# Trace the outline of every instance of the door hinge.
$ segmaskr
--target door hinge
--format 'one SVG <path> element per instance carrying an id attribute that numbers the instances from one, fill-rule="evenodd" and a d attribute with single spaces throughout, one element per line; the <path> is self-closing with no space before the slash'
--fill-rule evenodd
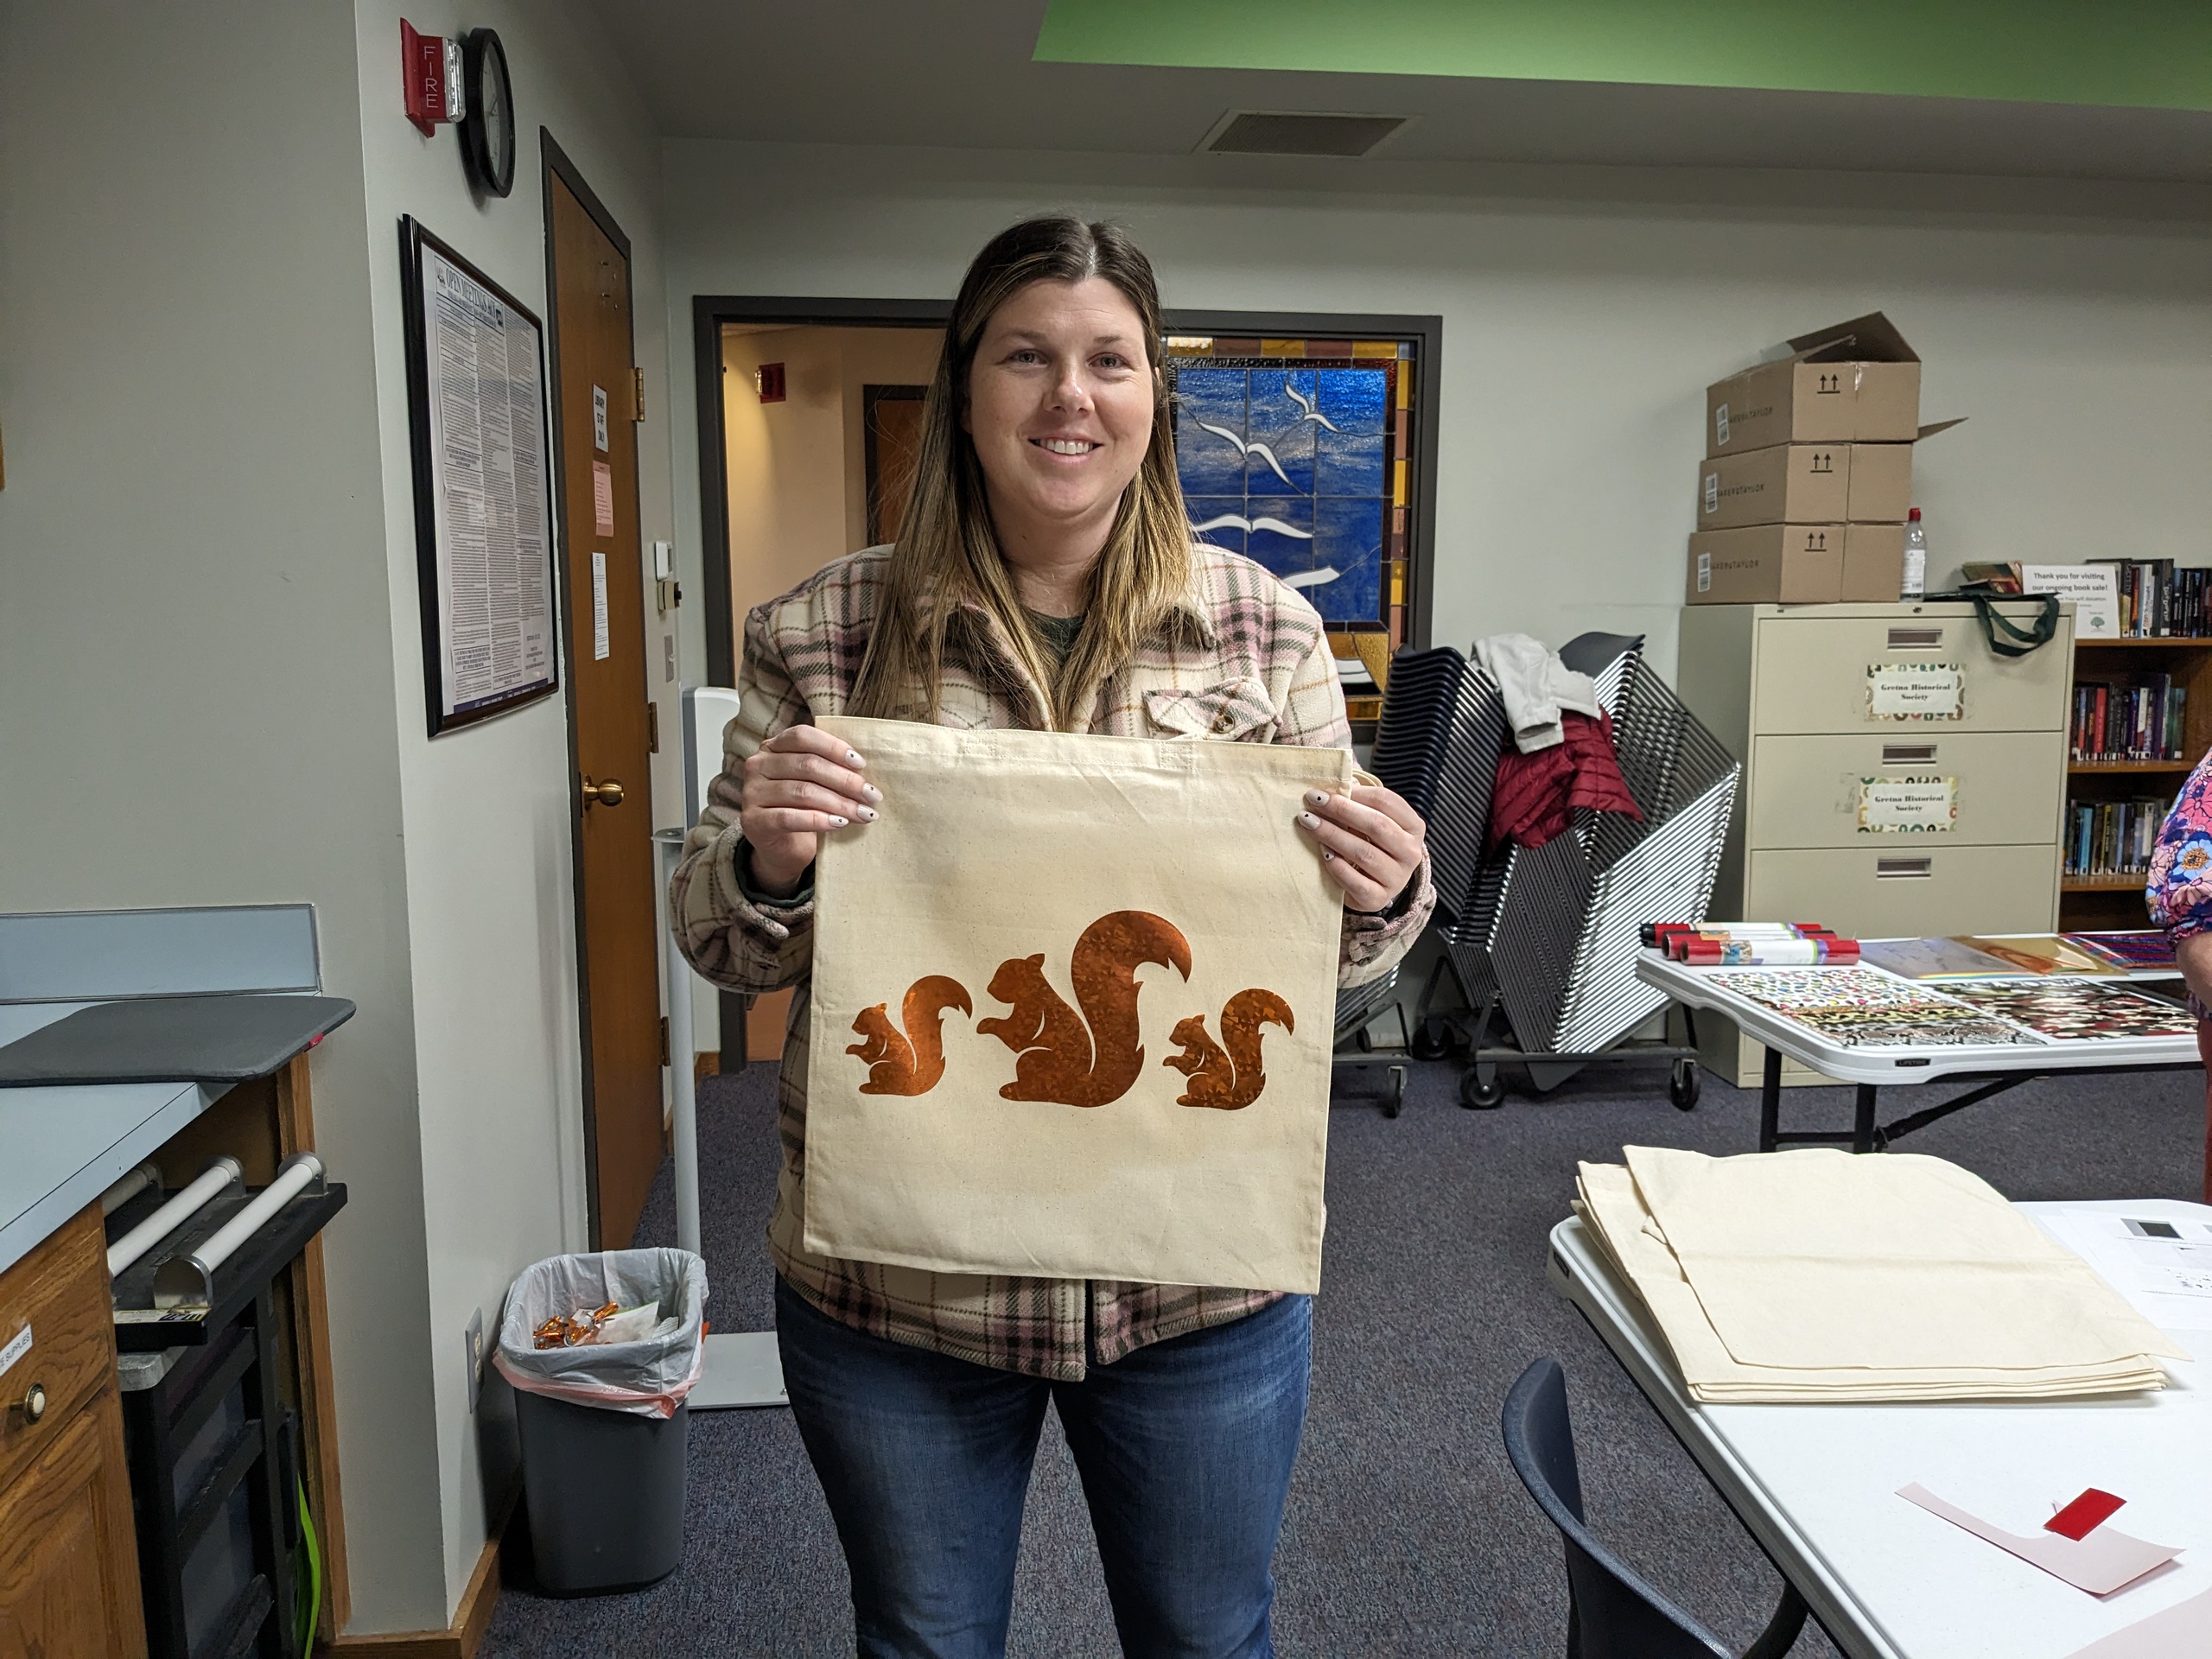
<path id="1" fill-rule="evenodd" d="M 660 752 L 657 703 L 648 701 L 648 722 L 649 752 L 654 753 Z"/>
<path id="2" fill-rule="evenodd" d="M 658 1063 L 664 1067 L 670 1065 L 669 1038 L 669 1020 L 664 1015 L 658 1020 Z"/>
<path id="3" fill-rule="evenodd" d="M 632 416 L 634 423 L 642 423 L 645 419 L 645 379 L 642 367 L 633 365 L 633 401 Z"/>

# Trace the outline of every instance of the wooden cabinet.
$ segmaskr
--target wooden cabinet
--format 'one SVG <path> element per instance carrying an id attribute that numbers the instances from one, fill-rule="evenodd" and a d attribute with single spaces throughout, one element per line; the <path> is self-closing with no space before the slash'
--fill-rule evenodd
<path id="1" fill-rule="evenodd" d="M 0 1659 L 143 1659 L 146 1647 L 119 1408 L 100 1212 L 95 1204 L 0 1276 L 0 1353 L 28 1342 L 0 1376 L 0 1398 L 7 1407 L 0 1431 Z"/>

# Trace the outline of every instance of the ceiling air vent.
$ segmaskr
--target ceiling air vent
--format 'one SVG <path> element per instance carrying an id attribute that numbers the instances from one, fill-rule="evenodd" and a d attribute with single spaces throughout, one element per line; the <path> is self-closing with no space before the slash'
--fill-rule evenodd
<path id="1" fill-rule="evenodd" d="M 1409 118 L 1331 113 L 1233 111 L 1223 120 L 1199 146 L 1202 152 L 1355 157 L 1369 154 L 1407 122 Z"/>

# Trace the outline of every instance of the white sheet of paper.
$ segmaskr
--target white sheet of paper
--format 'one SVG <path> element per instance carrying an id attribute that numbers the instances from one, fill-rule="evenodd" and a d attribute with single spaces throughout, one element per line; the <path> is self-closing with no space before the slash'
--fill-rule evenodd
<path id="1" fill-rule="evenodd" d="M 2116 567 L 2106 564 L 2050 565 L 2023 564 L 2021 568 L 2022 590 L 2028 594 L 2050 594 L 2075 603 L 2075 632 L 2076 639 L 2119 638 L 2119 609 L 2116 589 Z"/>
<path id="2" fill-rule="evenodd" d="M 611 466 L 607 462 L 594 461 L 593 465 L 593 490 L 595 533 L 602 537 L 612 537 L 615 531 L 615 513 Z"/>
<path id="3" fill-rule="evenodd" d="M 1957 815 L 1957 779 L 1954 777 L 1916 776 L 1894 778 L 1861 778 L 1858 785 L 1857 827 L 1860 834 L 1942 834 L 1955 830 Z"/>
<path id="4" fill-rule="evenodd" d="M 606 660 L 611 654 L 606 554 L 595 550 L 591 554 L 594 643 L 594 660 Z"/>
<path id="5" fill-rule="evenodd" d="M 2105 1524 L 2078 1541 L 2046 1530 L 2026 1535 L 2010 1532 L 1960 1509 L 1914 1482 L 1898 1491 L 1897 1496 L 2088 1592 L 2101 1596 L 2111 1593 L 2182 1554 L 2182 1547 L 2168 1547 L 2138 1539 Z"/>
<path id="6" fill-rule="evenodd" d="M 1916 664 L 1871 664 L 1867 671 L 1868 713 L 1875 719 L 1906 721 L 1952 721 L 1963 716 L 1963 672 L 1957 664 L 1940 663 Z"/>
<path id="7" fill-rule="evenodd" d="M 594 443 L 596 448 L 603 454 L 609 451 L 607 408 L 607 395 L 604 389 L 595 385 L 592 388 Z"/>

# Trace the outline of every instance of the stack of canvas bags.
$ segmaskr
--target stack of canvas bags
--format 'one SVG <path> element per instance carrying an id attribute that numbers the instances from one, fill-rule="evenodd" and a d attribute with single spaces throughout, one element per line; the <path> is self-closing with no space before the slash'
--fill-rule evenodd
<path id="1" fill-rule="evenodd" d="M 1624 1165 L 1580 1165 L 1578 1211 L 1658 1326 L 1694 1400 L 1715 1403 L 2038 1399 L 2142 1390 L 2164 1385 L 2157 1357 L 2187 1358 L 2091 1269 L 1974 1176 L 1940 1159 L 1894 1154 L 1866 1157 L 1823 1148 L 1717 1159 L 1680 1150 L 1626 1147 Z"/>

